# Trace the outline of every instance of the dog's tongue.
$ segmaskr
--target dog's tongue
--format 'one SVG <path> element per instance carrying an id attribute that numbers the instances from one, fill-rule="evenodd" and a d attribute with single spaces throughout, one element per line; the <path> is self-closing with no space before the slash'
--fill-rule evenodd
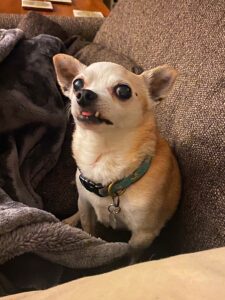
<path id="1" fill-rule="evenodd" d="M 91 116 L 94 114 L 92 112 L 84 111 L 81 113 L 83 116 L 88 116 L 86 117 Z"/>

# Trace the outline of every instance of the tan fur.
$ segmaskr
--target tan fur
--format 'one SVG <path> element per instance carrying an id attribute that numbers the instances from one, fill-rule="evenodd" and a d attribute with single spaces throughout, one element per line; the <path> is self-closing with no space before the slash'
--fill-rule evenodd
<path id="1" fill-rule="evenodd" d="M 97 183 L 107 185 L 129 175 L 136 170 L 147 155 L 152 156 L 152 162 L 148 171 L 140 180 L 130 186 L 120 198 L 120 204 L 121 212 L 113 218 L 108 211 L 108 206 L 113 202 L 111 197 L 101 198 L 86 190 L 79 181 L 79 169 L 77 173 L 77 186 L 79 193 L 79 199 L 78 204 L 82 228 L 91 234 L 95 234 L 95 225 L 97 220 L 108 226 L 115 228 L 125 228 L 131 231 L 132 235 L 129 242 L 135 255 L 150 245 L 167 221 L 173 214 L 177 206 L 180 194 L 180 175 L 176 160 L 168 144 L 159 134 L 154 116 L 154 101 L 164 98 L 172 87 L 176 77 L 176 71 L 167 65 L 136 75 L 127 71 L 123 67 L 110 63 L 97 63 L 85 68 L 76 60 L 72 63 L 71 57 L 67 59 L 66 55 L 59 54 L 54 58 L 54 62 L 59 83 L 64 82 L 67 74 L 71 74 L 75 70 L 84 70 L 74 73 L 74 78 L 83 78 L 85 82 L 85 88 L 92 90 L 98 94 L 98 100 L 95 106 L 102 116 L 112 121 L 114 125 L 96 125 L 84 124 L 76 120 L 80 110 L 71 82 L 66 82 L 67 96 L 71 97 L 72 113 L 76 122 L 76 129 L 73 136 L 72 151 L 75 159 L 84 176 Z M 119 83 L 126 83 L 132 88 L 132 98 L 126 101 L 119 101 L 112 88 Z M 72 216 L 67 222 L 74 224 L 77 220 L 77 216 Z M 62 84 L 62 92 L 66 90 Z"/>

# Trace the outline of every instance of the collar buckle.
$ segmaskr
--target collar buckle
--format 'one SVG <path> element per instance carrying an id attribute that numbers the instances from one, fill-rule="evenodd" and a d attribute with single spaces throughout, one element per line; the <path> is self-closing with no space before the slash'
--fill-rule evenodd
<path id="1" fill-rule="evenodd" d="M 113 198 L 117 196 L 121 196 L 126 190 L 126 188 L 120 189 L 117 190 L 115 186 L 116 186 L 117 182 L 113 182 L 109 184 L 108 188 L 108 192 L 109 196 L 111 196 Z"/>
<path id="2" fill-rule="evenodd" d="M 79 177 L 81 184 L 89 191 L 96 194 L 97 195 L 101 197 L 103 197 L 107 196 L 107 192 L 106 188 L 102 185 L 100 184 L 96 184 L 93 182 L 89 180 L 80 174 Z"/>
<path id="3" fill-rule="evenodd" d="M 89 191 L 96 194 L 97 196 L 101 197 L 105 197 L 110 196 L 113 198 L 119 197 L 120 196 L 125 192 L 128 187 L 137 181 L 144 176 L 144 175 L 148 170 L 150 166 L 152 158 L 148 155 L 143 162 L 141 164 L 138 169 L 133 172 L 130 176 L 126 177 L 121 180 L 114 182 L 111 183 L 107 186 L 103 186 L 102 184 L 98 183 L 97 184 L 83 176 L 80 169 L 78 168 L 80 172 L 79 178 L 82 185 Z"/>

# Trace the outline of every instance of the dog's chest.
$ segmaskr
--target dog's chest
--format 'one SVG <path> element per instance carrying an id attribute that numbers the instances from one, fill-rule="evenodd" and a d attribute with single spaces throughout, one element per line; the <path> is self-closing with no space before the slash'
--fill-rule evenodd
<path id="1" fill-rule="evenodd" d="M 80 182 L 77 182 L 78 191 L 79 195 L 79 201 L 86 201 L 90 203 L 94 210 L 98 221 L 103 224 L 107 227 L 111 227 L 114 229 L 129 229 L 130 218 L 129 217 L 129 204 L 126 198 L 127 197 L 122 196 L 120 199 L 119 206 L 118 204 L 119 209 L 119 213 L 113 213 L 113 209 L 109 209 L 114 205 L 113 203 L 113 199 L 110 197 L 100 197 L 88 191 L 82 186 Z"/>
<path id="2" fill-rule="evenodd" d="M 91 134 L 86 137 L 82 137 L 77 132 L 77 136 L 74 137 L 73 144 L 73 153 L 77 164 L 80 168 L 85 177 L 86 177 L 94 182 L 99 183 L 103 185 L 107 185 L 111 182 L 114 182 L 121 178 L 126 177 L 127 170 L 130 166 L 130 162 L 126 160 L 128 150 L 130 146 L 130 142 L 124 142 L 123 140 L 117 143 L 113 137 L 110 141 L 98 140 L 97 138 L 93 138 Z"/>
<path id="3" fill-rule="evenodd" d="M 96 196 L 96 197 L 89 199 L 94 208 L 98 221 L 103 224 L 107 227 L 111 227 L 114 229 L 122 229 L 127 228 L 125 213 L 124 209 L 122 209 L 121 204 L 117 207 L 114 206 L 112 198 L 108 197 L 101 198 Z M 111 208 L 115 207 L 115 210 L 111 209 Z M 116 213 L 116 209 L 117 211 L 119 213 Z"/>

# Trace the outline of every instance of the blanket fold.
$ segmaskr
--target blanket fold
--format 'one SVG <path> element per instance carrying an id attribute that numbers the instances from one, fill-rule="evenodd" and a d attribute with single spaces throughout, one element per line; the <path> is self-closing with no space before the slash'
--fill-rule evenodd
<path id="1" fill-rule="evenodd" d="M 53 262 L 56 262 L 65 266 L 73 268 L 90 268 L 112 263 L 116 259 L 118 259 L 127 254 L 128 246 L 122 243 L 107 243 L 100 239 L 96 239 L 79 229 L 63 224 L 51 214 L 42 210 L 26 206 L 21 203 L 13 201 L 0 189 L 0 197 L 1 201 L 0 212 L 0 264 L 2 264 L 16 255 L 20 255 L 29 252 L 33 252 Z"/>
<path id="2" fill-rule="evenodd" d="M 19 40 L 23 38 L 24 36 L 24 34 L 22 30 L 18 29 L 11 29 L 7 30 L 3 29 L 0 29 L 0 62 L 1 62 L 7 57 Z"/>

